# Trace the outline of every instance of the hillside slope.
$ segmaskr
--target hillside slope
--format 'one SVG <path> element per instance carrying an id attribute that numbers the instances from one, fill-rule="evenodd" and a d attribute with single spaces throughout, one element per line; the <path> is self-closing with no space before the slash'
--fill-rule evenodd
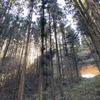
<path id="1" fill-rule="evenodd" d="M 69 94 L 69 96 L 70 98 L 68 99 L 73 100 L 100 100 L 100 75 L 96 76 L 94 78 L 88 79 L 83 79 L 83 81 L 82 81 L 78 84 L 72 88 Z"/>

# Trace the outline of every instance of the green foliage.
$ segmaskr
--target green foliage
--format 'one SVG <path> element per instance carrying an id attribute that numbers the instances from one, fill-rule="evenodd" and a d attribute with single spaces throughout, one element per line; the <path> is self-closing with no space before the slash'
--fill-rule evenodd
<path id="1" fill-rule="evenodd" d="M 77 23 L 77 30 L 80 31 L 82 35 L 90 36 L 89 35 L 90 31 L 89 30 L 87 27 L 87 25 L 85 25 L 85 23 L 83 19 L 80 19 Z"/>
<path id="2" fill-rule="evenodd" d="M 4 8 L 0 5 L 0 18 L 4 12 Z"/>
<path id="3" fill-rule="evenodd" d="M 70 96 L 70 100 L 73 100 L 72 98 L 74 98 L 74 100 L 95 100 L 99 100 L 100 99 L 99 94 L 100 96 L 100 76 L 97 76 L 91 79 L 88 79 L 81 82 L 72 88 L 72 89 L 69 94 Z"/>
<path id="4" fill-rule="evenodd" d="M 48 64 L 49 66 L 51 58 L 53 58 L 55 53 L 56 53 L 55 48 L 54 50 L 50 50 L 45 53 L 43 53 L 45 54 L 41 56 L 42 63 L 47 66 Z"/>

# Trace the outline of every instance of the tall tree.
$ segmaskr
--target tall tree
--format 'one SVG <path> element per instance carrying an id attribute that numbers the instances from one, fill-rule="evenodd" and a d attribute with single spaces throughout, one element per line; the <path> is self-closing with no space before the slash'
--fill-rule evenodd
<path id="1" fill-rule="evenodd" d="M 27 38 L 25 50 L 24 59 L 23 66 L 21 74 L 20 82 L 18 94 L 18 100 L 23 100 L 24 87 L 25 81 L 25 77 L 26 69 L 27 61 L 28 51 L 28 47 L 30 35 L 31 22 L 32 20 L 33 6 L 34 2 L 32 1 L 30 1 L 30 10 L 28 18 L 29 16 L 28 21 L 27 34 L 28 32 L 27 37 Z"/>

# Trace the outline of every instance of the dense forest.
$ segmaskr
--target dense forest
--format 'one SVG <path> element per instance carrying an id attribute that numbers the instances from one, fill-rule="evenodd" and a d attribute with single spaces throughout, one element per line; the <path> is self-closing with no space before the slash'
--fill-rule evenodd
<path id="1" fill-rule="evenodd" d="M 100 100 L 100 78 L 99 74 L 100 66 L 100 0 L 63 0 L 64 4 L 58 3 L 62 0 L 0 0 L 0 100 Z M 82 77 L 83 73 L 82 72 L 83 67 L 87 68 L 87 66 L 95 67 L 98 71 L 98 73 L 94 73 L 94 78 L 87 79 Z M 88 76 L 91 77 L 93 76 Z"/>

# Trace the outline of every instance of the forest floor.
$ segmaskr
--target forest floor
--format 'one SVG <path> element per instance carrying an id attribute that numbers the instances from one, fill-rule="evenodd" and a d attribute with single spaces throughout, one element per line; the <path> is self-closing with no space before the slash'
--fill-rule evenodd
<path id="1" fill-rule="evenodd" d="M 56 96 L 55 100 L 100 100 L 100 75 L 98 75 L 92 78 L 83 78 L 79 83 L 75 83 L 73 87 L 69 90 L 66 89 L 66 86 L 64 86 L 64 93 L 65 93 L 64 98 L 68 98 L 66 99 L 62 99 L 62 97 L 60 97 L 60 93 L 59 89 L 55 89 L 55 96 Z M 51 92 L 50 94 L 50 89 L 49 89 L 43 94 L 47 94 L 46 95 L 48 99 L 45 100 L 52 100 L 50 98 Z M 34 97 L 38 95 L 37 94 L 33 95 L 31 95 L 30 98 L 24 99 L 25 100 L 38 100 Z M 69 92 L 66 93 L 67 90 Z"/>
<path id="2" fill-rule="evenodd" d="M 86 79 L 88 78 L 83 78 L 83 80 L 78 84 L 74 85 L 74 86 L 70 91 L 69 96 L 69 100 L 100 100 L 100 75 L 98 75 L 92 78 Z"/>
<path id="3" fill-rule="evenodd" d="M 62 97 L 60 95 L 59 85 L 57 85 L 58 83 L 56 79 L 54 83 L 56 87 L 55 86 L 55 91 L 56 99 L 54 100 L 100 100 L 100 75 L 99 75 L 100 73 L 97 67 L 94 63 L 92 65 L 92 62 L 94 62 L 92 58 L 92 61 L 90 56 L 90 58 L 87 58 L 87 51 L 85 55 L 85 53 L 81 53 L 81 56 L 83 56 L 79 58 L 81 58 L 83 62 L 79 65 L 83 65 L 80 67 L 82 67 L 81 71 L 81 75 L 90 74 L 96 75 L 95 77 L 91 78 L 82 78 L 82 80 L 78 83 L 74 83 L 70 90 L 67 90 L 67 86 L 66 84 L 62 87 L 64 87 L 64 98 L 68 98 L 66 99 L 62 99 Z M 31 72 L 27 73 L 26 77 L 25 86 L 24 96 L 24 100 L 37 100 L 36 98 L 38 95 L 37 91 L 36 93 L 38 87 L 37 84 L 37 77 L 33 77 L 34 75 L 34 73 L 33 72 L 29 73 Z M 12 100 L 12 95 L 14 95 L 15 88 L 16 90 L 19 90 L 17 89 L 19 87 L 16 84 L 16 79 L 17 78 L 13 77 L 13 72 L 11 71 L 18 68 L 16 66 L 15 62 L 16 64 L 16 58 L 14 62 L 14 58 L 10 59 L 9 58 L 10 68 L 13 70 L 10 70 L 9 68 L 9 72 L 12 72 L 12 77 L 11 75 L 9 80 L 5 80 L 7 81 L 5 85 L 4 92 L 5 92 L 4 97 L 5 98 L 1 100 Z M 51 88 L 48 88 L 47 90 L 42 93 L 45 94 L 47 98 L 46 100 L 51 100 Z M 89 60 L 88 62 L 90 63 L 87 63 L 86 61 Z M 65 82 L 67 81 L 65 80 L 64 80 Z M 16 87 L 18 87 L 16 89 L 15 87 Z M 7 57 L 6 59 L 8 59 Z M 6 98 L 8 99 L 5 99 Z"/>

